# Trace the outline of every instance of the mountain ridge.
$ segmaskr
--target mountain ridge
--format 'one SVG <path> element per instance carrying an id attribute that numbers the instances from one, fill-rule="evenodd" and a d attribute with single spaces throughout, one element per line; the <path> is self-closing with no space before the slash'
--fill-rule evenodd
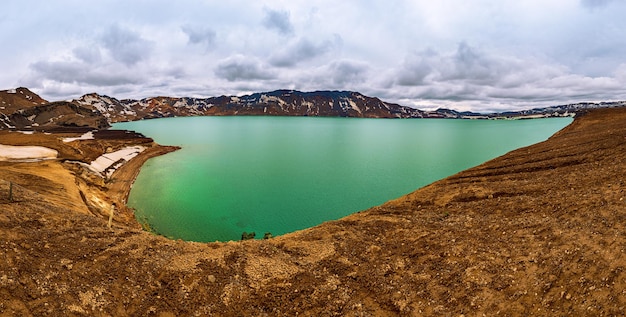
<path id="1" fill-rule="evenodd" d="M 202 98 L 192 97 L 174 97 L 162 96 L 139 99 L 120 99 L 96 93 L 90 93 L 69 101 L 48 102 L 25 87 L 18 88 L 0 91 L 0 129 L 36 129 L 40 130 L 59 129 L 97 129 L 108 128 L 111 123 L 156 118 L 188 116 L 224 116 L 243 115 L 348 117 L 367 118 L 435 118 L 458 119 L 519 119 L 572 116 L 579 112 L 597 108 L 609 108 L 626 106 L 626 101 L 602 102 L 598 103 L 586 102 L 516 111 L 492 113 L 461 112 L 443 107 L 431 112 L 384 101 L 376 97 L 371 97 L 352 91 L 325 90 L 306 92 L 284 89 L 267 92 L 261 92 L 240 96 L 223 96 Z"/>
<path id="2" fill-rule="evenodd" d="M 216 116 L 231 115 L 268 115 L 291 116 L 323 116 L 346 117 L 383 118 L 409 118 L 426 117 L 426 112 L 421 110 L 382 101 L 378 98 L 365 96 L 357 92 L 345 91 L 324 91 L 304 92 L 293 90 L 277 90 L 269 92 L 263 92 L 240 96 L 225 96 L 203 98 L 185 97 L 151 97 L 138 100 L 132 99 L 117 99 L 107 96 L 101 96 L 97 94 L 87 94 L 73 101 L 85 107 L 92 107 L 103 113 L 111 122 L 126 121 L 141 119 L 177 116 L 210 115 Z"/>

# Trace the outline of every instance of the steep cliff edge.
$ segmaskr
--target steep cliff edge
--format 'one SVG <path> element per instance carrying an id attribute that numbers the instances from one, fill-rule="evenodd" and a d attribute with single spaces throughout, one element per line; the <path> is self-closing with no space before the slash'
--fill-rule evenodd
<path id="1" fill-rule="evenodd" d="M 387 316 L 400 315 L 594 315 L 623 315 L 626 304 L 626 124 L 626 108 L 590 111 L 545 142 L 518 150 L 425 187 L 383 205 L 309 229 L 268 240 L 204 244 L 169 240 L 118 224 L 109 229 L 106 220 L 88 214 L 59 198 L 76 192 L 74 177 L 80 177 L 58 162 L 24 163 L 0 163 L 0 299 L 0 315 L 12 316 L 73 315 L 110 316 L 152 315 L 159 316 L 192 315 L 240 316 L 251 315 L 293 316 L 297 313 L 308 315 Z M 13 202 L 7 201 L 8 181 L 16 183 Z"/>

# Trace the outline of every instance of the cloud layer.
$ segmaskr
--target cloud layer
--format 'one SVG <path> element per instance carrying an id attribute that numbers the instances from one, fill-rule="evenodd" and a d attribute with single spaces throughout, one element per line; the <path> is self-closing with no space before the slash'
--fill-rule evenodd
<path id="1" fill-rule="evenodd" d="M 82 4 L 67 0 L 59 0 L 55 6 L 42 6 L 37 2 L 8 0 L 0 17 L 0 40 L 8 44 L 0 54 L 0 90 L 24 84 L 51 100 L 73 98 L 92 91 L 118 96 L 138 98 L 155 95 L 190 96 L 211 96 L 283 89 L 317 90 L 322 89 L 355 90 L 390 101 L 426 109 L 440 107 L 479 111 L 515 109 L 583 101 L 626 100 L 626 45 L 626 39 L 622 35 L 626 22 L 619 13 L 626 11 L 626 2 L 611 0 L 550 1 L 502 1 L 480 0 L 469 3 L 460 0 L 426 1 L 401 0 L 391 6 L 381 1 L 344 1 L 340 3 L 318 0 L 302 3 L 267 1 L 261 3 L 238 0 L 216 4 L 188 1 L 172 2 L 156 0 L 150 4 L 115 0 L 106 3 Z"/>

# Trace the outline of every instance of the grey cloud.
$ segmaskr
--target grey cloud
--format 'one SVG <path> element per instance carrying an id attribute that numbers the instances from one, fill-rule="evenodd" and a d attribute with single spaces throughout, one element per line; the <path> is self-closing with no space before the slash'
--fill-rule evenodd
<path id="1" fill-rule="evenodd" d="M 499 60 L 481 54 L 464 42 L 459 44 L 456 52 L 452 59 L 453 66 L 452 69 L 447 69 L 448 73 L 442 74 L 444 80 L 453 79 L 465 80 L 482 82 L 495 80 L 504 70 Z"/>
<path id="2" fill-rule="evenodd" d="M 144 39 L 137 33 L 127 29 L 119 27 L 118 25 L 113 25 L 104 33 L 101 39 L 104 46 L 111 54 L 115 60 L 124 64 L 127 66 L 131 66 L 136 64 L 144 59 L 149 55 L 153 45 L 151 42 Z"/>
<path id="3" fill-rule="evenodd" d="M 57 100 L 70 99 L 79 96 L 84 93 L 81 88 L 77 86 L 63 85 L 47 85 L 44 87 L 40 86 L 37 92 L 40 96 L 45 96 L 45 99 L 52 100 Z"/>
<path id="4" fill-rule="evenodd" d="M 367 76 L 366 75 L 369 69 L 368 65 L 364 63 L 355 61 L 345 60 L 332 62 L 328 67 L 332 83 L 336 86 L 344 87 L 349 84 L 354 84 L 364 82 Z"/>
<path id="5" fill-rule="evenodd" d="M 54 62 L 46 61 L 40 61 L 30 65 L 31 69 L 41 78 L 61 83 L 75 83 L 92 85 L 97 86 L 113 86 L 140 82 L 142 80 L 136 75 L 113 71 L 107 68 L 97 68 L 85 63 L 73 61 L 58 61 Z"/>
<path id="6" fill-rule="evenodd" d="M 242 55 L 236 55 L 220 62 L 215 70 L 215 75 L 226 80 L 231 81 L 254 80 L 264 80 L 271 79 L 275 77 L 273 72 L 262 64 L 260 61 L 254 58 L 249 58 Z"/>
<path id="7" fill-rule="evenodd" d="M 102 58 L 100 50 L 98 47 L 93 47 L 81 46 L 83 47 L 78 47 L 72 50 L 73 55 L 80 60 L 85 62 L 88 63 L 97 63 L 101 62 Z"/>
<path id="8" fill-rule="evenodd" d="M 626 43 L 622 35 L 626 21 L 620 15 L 625 2 L 617 0 L 576 0 L 505 4 L 489 1 L 463 6 L 463 10 L 448 11 L 440 2 L 404 1 L 395 7 L 393 14 L 379 14 L 370 6 L 351 3 L 294 2 L 248 3 L 193 1 L 180 6 L 171 1 L 166 5 L 156 6 L 144 1 L 133 2 L 136 10 L 128 10 L 126 2 L 114 1 L 109 5 L 73 2 L 71 6 L 37 6 L 38 10 L 20 10 L 20 6 L 10 1 L 0 11 L 0 36 L 7 43 L 0 61 L 0 82 L 9 87 L 21 78 L 48 87 L 71 87 L 109 92 L 119 87 L 131 88 L 142 94 L 177 92 L 179 86 L 200 85 L 199 93 L 232 94 L 283 87 L 297 87 L 301 90 L 346 88 L 379 94 L 411 104 L 428 100 L 443 105 L 466 105 L 465 100 L 472 100 L 477 107 L 495 102 L 509 103 L 577 99 L 626 99 L 626 67 L 618 68 L 624 61 Z M 341 33 L 345 44 L 328 37 L 329 32 Z M 196 53 L 202 49 L 212 50 L 211 59 Z M 409 45 L 418 50 L 405 55 L 399 52 Z M 151 88 L 153 83 L 169 83 L 169 87 Z M 84 13 L 95 9 L 99 14 L 99 19 Z M 427 43 L 432 49 L 420 50 L 422 43 Z M 472 41 L 460 44 L 453 42 L 464 39 Z M 246 55 L 227 58 L 239 52 Z M 91 37 L 86 30 L 97 30 Z"/>
<path id="9" fill-rule="evenodd" d="M 458 45 L 456 51 L 450 54 L 441 54 L 433 49 L 420 52 L 416 52 L 408 55 L 396 73 L 395 84 L 402 86 L 417 86 L 445 82 L 462 82 L 466 84 L 481 86 L 497 86 L 504 83 L 510 85 L 518 82 L 522 85 L 525 81 L 523 76 L 518 75 L 528 72 L 529 65 L 513 58 L 505 58 L 484 53 L 463 42 Z"/>
<path id="10" fill-rule="evenodd" d="M 305 38 L 302 38 L 275 53 L 270 58 L 270 63 L 275 66 L 282 67 L 290 67 L 294 66 L 300 62 L 310 60 L 328 53 L 336 49 L 341 46 L 342 40 L 340 36 L 336 35 L 332 40 L 327 40 L 320 43 L 314 43 Z"/>
<path id="11" fill-rule="evenodd" d="M 290 20 L 290 13 L 287 11 L 282 11 L 269 9 L 265 8 L 265 16 L 263 22 L 264 26 L 269 29 L 275 30 L 284 35 L 288 35 L 293 34 L 294 28 Z"/>
<path id="12" fill-rule="evenodd" d="M 431 50 L 409 54 L 396 72 L 394 83 L 389 89 L 398 95 L 413 99 L 446 101 L 454 103 L 473 101 L 485 103 L 502 102 L 510 103 L 521 102 L 544 102 L 557 99 L 570 100 L 606 95 L 608 91 L 614 94 L 623 94 L 621 71 L 616 71 L 613 77 L 594 77 L 572 74 L 567 67 L 530 58 L 522 59 L 511 56 L 503 56 L 483 52 L 465 43 L 460 43 L 454 52 L 444 54 Z"/>
<path id="13" fill-rule="evenodd" d="M 453 101 L 474 100 L 480 99 L 483 92 L 481 88 L 472 85 L 448 83 L 448 84 L 431 85 L 419 90 L 419 97 L 424 99 L 437 100 L 449 100 Z"/>
<path id="14" fill-rule="evenodd" d="M 605 6 L 616 0 L 581 0 L 582 5 L 588 8 L 592 9 Z"/>
<path id="15" fill-rule="evenodd" d="M 207 48 L 211 48 L 214 46 L 216 37 L 217 35 L 215 31 L 209 28 L 196 27 L 188 26 L 184 26 L 180 29 L 188 36 L 188 43 L 193 44 L 204 44 Z"/>
<path id="16" fill-rule="evenodd" d="M 136 90 L 129 86 L 118 86 L 120 87 L 116 87 L 112 90 L 114 94 L 112 95 L 117 96 L 118 96 L 122 94 L 126 94 L 131 93 L 135 91 Z M 137 98 L 137 96 L 132 96 L 132 98 Z"/>
<path id="17" fill-rule="evenodd" d="M 402 86 L 415 86 L 424 84 L 425 78 L 433 72 L 433 59 L 438 58 L 438 54 L 432 50 L 428 50 L 421 53 L 413 53 L 405 59 L 397 75 L 397 83 Z"/>
<path id="18" fill-rule="evenodd" d="M 434 82 L 427 85 L 408 87 L 393 87 L 389 90 L 394 97 L 401 96 L 406 99 L 436 101 L 443 102 L 445 107 L 457 107 L 474 103 L 481 106 L 485 110 L 487 106 L 499 104 L 506 108 L 518 107 L 527 108 L 537 105 L 554 105 L 580 101 L 592 101 L 600 99 L 611 100 L 617 95 L 623 95 L 625 91 L 623 84 L 614 78 L 602 77 L 596 78 L 563 73 L 557 76 L 550 72 L 539 72 L 548 75 L 544 78 L 536 77 L 536 81 L 528 80 L 524 84 L 511 87 L 477 85 L 461 81 Z"/>

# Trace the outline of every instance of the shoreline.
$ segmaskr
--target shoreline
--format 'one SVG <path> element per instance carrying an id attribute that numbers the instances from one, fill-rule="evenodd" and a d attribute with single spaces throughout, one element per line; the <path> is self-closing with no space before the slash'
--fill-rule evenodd
<path id="1" fill-rule="evenodd" d="M 116 205 L 116 208 L 119 214 L 123 214 L 126 221 L 130 219 L 135 223 L 141 225 L 135 218 L 134 209 L 127 206 L 127 200 L 133 185 L 142 167 L 149 159 L 170 153 L 182 148 L 178 146 L 165 146 L 156 144 L 155 146 L 148 148 L 118 168 L 111 176 L 108 181 L 106 186 L 108 195 L 112 203 Z"/>

